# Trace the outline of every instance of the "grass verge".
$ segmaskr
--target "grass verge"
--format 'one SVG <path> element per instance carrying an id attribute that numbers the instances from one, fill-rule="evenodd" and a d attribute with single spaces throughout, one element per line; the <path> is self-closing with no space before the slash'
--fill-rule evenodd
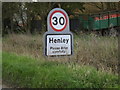
<path id="1" fill-rule="evenodd" d="M 41 60 L 37 60 L 23 56 L 19 56 L 15 54 L 3 52 L 3 74 L 3 81 L 12 85 L 14 86 L 12 87 L 29 88 L 117 88 L 118 86 L 118 79 L 117 75 L 114 75 L 109 73 L 98 71 L 93 67 L 87 66 L 82 66 L 75 64 L 75 65 L 71 63 L 67 64 L 61 64 L 57 62 L 47 61 Z"/>
<path id="2" fill-rule="evenodd" d="M 11 34 L 4 37 L 3 38 L 3 43 L 2 45 L 3 51 L 8 52 L 12 52 L 17 54 L 39 59 L 39 58 L 43 60 L 43 59 L 48 61 L 52 60 L 61 62 L 62 63 L 69 62 L 73 62 L 82 65 L 88 65 L 93 66 L 98 69 L 101 70 L 118 74 L 118 41 L 117 37 L 106 37 L 96 36 L 92 34 L 88 35 L 87 34 L 79 35 L 75 35 L 74 33 L 74 55 L 71 57 L 59 58 L 55 59 L 57 58 L 48 59 L 43 56 L 43 35 L 35 35 L 17 34 Z"/>

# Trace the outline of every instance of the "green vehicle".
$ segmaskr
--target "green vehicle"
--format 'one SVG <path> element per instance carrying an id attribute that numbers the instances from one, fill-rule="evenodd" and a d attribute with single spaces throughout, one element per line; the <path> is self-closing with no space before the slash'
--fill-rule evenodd
<path id="1" fill-rule="evenodd" d="M 71 18 L 71 23 L 69 24 L 71 24 L 71 28 L 74 29 L 73 25 L 72 23 L 76 24 L 78 25 L 79 23 L 79 27 L 77 28 L 80 32 L 81 30 L 86 31 L 93 31 L 98 33 L 98 32 L 103 35 L 110 35 L 115 36 L 119 33 L 117 32 L 120 31 L 120 11 L 106 11 L 108 12 L 104 12 L 90 15 L 79 15 L 79 16 L 76 21 L 78 20 L 78 22 L 72 22 L 73 21 Z"/>

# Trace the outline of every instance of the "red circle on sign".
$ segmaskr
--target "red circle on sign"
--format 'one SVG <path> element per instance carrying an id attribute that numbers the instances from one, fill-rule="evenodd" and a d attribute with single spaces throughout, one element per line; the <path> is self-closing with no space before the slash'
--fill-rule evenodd
<path id="1" fill-rule="evenodd" d="M 52 13 L 50 16 L 50 26 L 51 26 L 53 30 L 58 31 L 62 31 L 66 28 L 68 21 L 67 22 L 67 17 L 65 13 L 59 10 L 57 10 L 53 12 Z M 51 19 L 54 13 L 57 13 L 58 12 L 64 15 L 66 21 L 65 25 L 62 29 L 58 29 L 54 28 L 52 24 Z"/>

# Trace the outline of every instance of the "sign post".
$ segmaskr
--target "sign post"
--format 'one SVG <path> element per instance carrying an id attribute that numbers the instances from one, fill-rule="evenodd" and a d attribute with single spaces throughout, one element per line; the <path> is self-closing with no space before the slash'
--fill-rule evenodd
<path id="1" fill-rule="evenodd" d="M 59 8 L 54 8 L 56 9 L 51 10 L 48 15 L 47 20 L 47 27 L 48 31 L 44 34 L 44 54 L 47 56 L 69 56 L 73 54 L 73 35 L 70 31 L 69 26 L 69 19 L 67 14 L 64 10 Z"/>

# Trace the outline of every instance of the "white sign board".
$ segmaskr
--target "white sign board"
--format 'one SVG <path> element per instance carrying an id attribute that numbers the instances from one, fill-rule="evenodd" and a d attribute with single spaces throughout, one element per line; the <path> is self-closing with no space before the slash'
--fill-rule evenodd
<path id="1" fill-rule="evenodd" d="M 67 14 L 63 9 L 59 8 L 54 8 L 56 9 L 51 10 L 48 15 L 47 20 L 47 27 L 48 31 L 44 34 L 44 42 L 45 40 L 44 47 L 44 54 L 47 56 L 69 56 L 73 54 L 73 35 L 70 31 L 69 26 L 69 18 Z"/>
<path id="2" fill-rule="evenodd" d="M 71 55 L 72 53 L 71 49 L 72 51 L 72 43 L 71 39 L 72 41 L 71 37 L 72 39 L 71 35 L 47 35 L 47 39 L 46 37 L 47 41 L 46 39 L 47 43 L 46 42 L 47 46 L 46 44 L 47 49 L 46 47 L 47 51 L 46 49 L 46 55 L 50 55 L 48 56 L 53 55 Z"/>

